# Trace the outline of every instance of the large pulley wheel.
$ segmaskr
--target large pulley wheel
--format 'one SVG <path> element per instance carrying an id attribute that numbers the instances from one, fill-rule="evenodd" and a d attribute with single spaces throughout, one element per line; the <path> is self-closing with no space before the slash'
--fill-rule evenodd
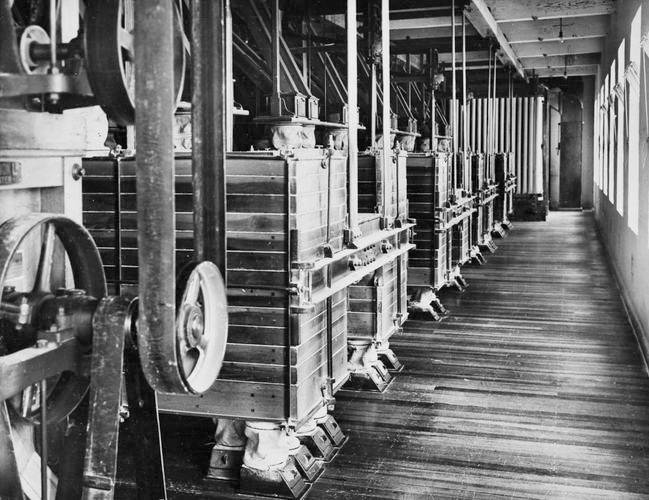
<path id="1" fill-rule="evenodd" d="M 228 323 L 226 289 L 221 275 L 216 265 L 207 261 L 192 265 L 182 272 L 178 285 L 178 290 L 182 290 L 177 306 L 176 339 L 178 366 L 182 380 L 189 391 L 199 394 L 205 392 L 214 384 L 221 370 L 227 343 Z"/>
<path id="2" fill-rule="evenodd" d="M 85 13 L 85 28 L 86 64 L 90 85 L 98 102 L 111 119 L 120 125 L 126 126 L 135 124 L 134 33 L 134 8 L 135 0 L 94 0 L 87 3 Z M 176 103 L 180 101 L 183 89 L 186 63 L 183 28 L 178 10 L 175 6 L 174 24 L 174 79 Z"/>
<path id="3" fill-rule="evenodd" d="M 99 253 L 89 233 L 74 221 L 63 216 L 53 214 L 35 213 L 11 219 L 0 225 L 0 288 L 2 295 L 0 306 L 0 355 L 13 353 L 35 345 L 40 332 L 52 331 L 57 328 L 51 312 L 46 315 L 47 304 L 59 291 L 68 290 L 98 299 L 106 295 L 106 282 Z M 67 372 L 58 375 L 47 383 L 47 424 L 55 423 L 69 415 L 80 403 L 87 391 L 88 379 L 83 375 Z M 8 402 L 18 415 L 29 420 L 38 421 L 40 404 L 39 389 L 37 385 L 28 387 Z M 90 348 L 90 337 L 86 328 L 83 338 L 79 338 L 80 345 Z"/>

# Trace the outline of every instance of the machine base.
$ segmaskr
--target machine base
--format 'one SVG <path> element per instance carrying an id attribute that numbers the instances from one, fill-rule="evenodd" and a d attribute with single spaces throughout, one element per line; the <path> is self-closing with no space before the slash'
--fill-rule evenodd
<path id="1" fill-rule="evenodd" d="M 243 462 L 244 446 L 236 447 L 217 444 L 213 447 L 208 471 L 206 477 L 210 479 L 235 482 L 239 480 L 239 471 Z"/>
<path id="2" fill-rule="evenodd" d="M 363 370 L 359 370 L 350 373 L 350 378 L 344 386 L 345 389 L 384 392 L 392 381 L 392 376 L 385 366 L 381 361 L 376 361 Z"/>
<path id="3" fill-rule="evenodd" d="M 379 349 L 378 354 L 379 360 L 382 362 L 389 372 L 398 372 L 402 371 L 404 367 L 395 354 L 392 349 L 388 348 L 389 349 Z"/>
<path id="4" fill-rule="evenodd" d="M 247 494 L 268 496 L 292 499 L 299 499 L 304 497 L 309 490 L 310 486 L 297 468 L 295 460 L 291 456 L 284 466 L 278 469 L 264 470 L 253 469 L 245 465 L 241 466 L 240 479 L 240 485 L 239 492 Z"/>

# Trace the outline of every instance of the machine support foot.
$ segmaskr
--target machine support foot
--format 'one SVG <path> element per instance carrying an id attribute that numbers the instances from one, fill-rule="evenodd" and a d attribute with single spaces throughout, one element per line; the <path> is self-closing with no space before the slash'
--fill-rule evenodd
<path id="1" fill-rule="evenodd" d="M 298 458 L 290 453 L 292 448 L 299 453 L 300 446 L 295 447 L 295 442 L 286 433 L 279 423 L 269 422 L 246 422 L 245 433 L 247 440 L 240 475 L 240 491 L 247 494 L 262 495 L 293 499 L 302 498 L 310 488 L 306 478 L 298 468 L 298 462 L 302 466 L 308 468 L 313 467 L 311 455 Z"/>
<path id="2" fill-rule="evenodd" d="M 349 357 L 348 366 L 350 373 L 350 377 L 344 387 L 347 389 L 360 390 L 369 390 L 383 392 L 392 380 L 392 376 L 378 356 L 378 352 L 371 339 L 348 340 L 348 349 Z"/>
<path id="3" fill-rule="evenodd" d="M 436 321 L 440 321 L 442 317 L 448 314 L 447 309 L 442 304 L 432 287 L 422 287 L 417 290 L 409 301 L 408 304 L 408 309 L 412 312 L 421 312 L 429 315 Z"/>
<path id="4" fill-rule="evenodd" d="M 391 348 L 388 341 L 380 343 L 377 347 L 378 358 L 390 372 L 400 372 L 403 368 L 403 364 L 399 360 Z"/>
<path id="5" fill-rule="evenodd" d="M 218 419 L 215 435 L 216 442 L 212 450 L 209 468 L 207 474 L 207 478 L 212 479 L 230 481 L 239 481 L 239 473 L 243 460 L 246 438 L 244 433 L 245 429 L 245 422 L 241 420 L 227 419 Z"/>

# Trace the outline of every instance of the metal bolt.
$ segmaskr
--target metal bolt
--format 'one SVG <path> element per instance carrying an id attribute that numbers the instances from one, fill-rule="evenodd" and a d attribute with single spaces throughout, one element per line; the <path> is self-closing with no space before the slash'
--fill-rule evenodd
<path id="1" fill-rule="evenodd" d="M 81 180 L 80 179 L 84 176 L 85 176 L 86 172 L 85 168 L 81 165 L 75 163 L 72 167 L 72 176 L 75 181 Z"/>
<path id="2" fill-rule="evenodd" d="M 45 339 L 38 339 L 36 343 L 36 347 L 40 349 L 45 348 L 47 348 L 49 344 L 49 341 Z"/>

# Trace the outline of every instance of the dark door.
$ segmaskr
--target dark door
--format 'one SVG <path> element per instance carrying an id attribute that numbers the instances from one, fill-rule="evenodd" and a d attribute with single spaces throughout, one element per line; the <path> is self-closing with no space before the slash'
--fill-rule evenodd
<path id="1" fill-rule="evenodd" d="M 563 121 L 561 124 L 559 188 L 559 204 L 560 208 L 581 208 L 581 182 L 582 160 L 582 121 Z"/>

